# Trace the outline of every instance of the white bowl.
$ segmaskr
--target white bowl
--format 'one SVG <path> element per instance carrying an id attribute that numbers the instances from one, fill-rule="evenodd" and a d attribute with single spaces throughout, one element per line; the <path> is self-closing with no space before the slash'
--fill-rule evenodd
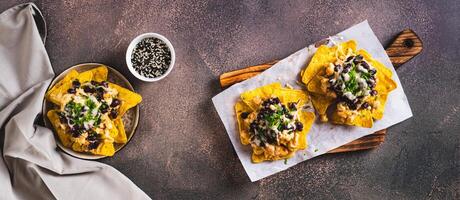
<path id="1" fill-rule="evenodd" d="M 166 77 L 172 70 L 175 63 L 175 52 L 173 47 L 170 41 L 165 37 L 159 34 L 155 33 L 145 33 L 138 36 L 132 40 L 127 49 L 126 56 L 126 63 L 131 73 L 137 78 L 143 81 L 150 82 L 152 82 L 160 80 Z M 161 40 L 166 43 L 166 44 L 170 51 L 171 55 L 171 60 L 170 65 L 167 70 L 164 74 L 158 77 L 152 78 L 150 78 L 143 76 L 136 71 L 133 67 L 131 60 L 132 53 L 137 44 L 146 38 L 156 38 Z"/>

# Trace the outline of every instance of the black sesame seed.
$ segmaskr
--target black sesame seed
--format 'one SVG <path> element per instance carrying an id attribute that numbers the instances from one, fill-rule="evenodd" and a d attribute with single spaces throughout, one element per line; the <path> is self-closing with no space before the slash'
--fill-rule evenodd
<path id="1" fill-rule="evenodd" d="M 141 75 L 148 78 L 153 78 L 158 77 L 164 74 L 168 69 L 171 62 L 171 53 L 165 42 L 159 39 L 155 38 L 144 38 L 141 42 L 137 44 L 131 56 L 131 61 L 135 70 Z"/>

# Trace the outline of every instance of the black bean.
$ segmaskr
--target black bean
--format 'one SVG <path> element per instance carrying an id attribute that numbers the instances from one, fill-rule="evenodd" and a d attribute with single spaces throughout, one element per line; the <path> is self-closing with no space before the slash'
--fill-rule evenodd
<path id="1" fill-rule="evenodd" d="M 92 80 L 90 83 L 95 86 L 98 86 L 99 84 L 99 82 Z"/>
<path id="2" fill-rule="evenodd" d="M 356 56 L 354 61 L 359 62 L 361 62 L 363 60 L 363 56 L 362 55 L 358 55 Z"/>
<path id="3" fill-rule="evenodd" d="M 340 71 L 342 68 L 343 67 L 339 65 L 335 65 L 334 70 L 336 72 Z"/>
<path id="4" fill-rule="evenodd" d="M 355 56 L 350 56 L 346 59 L 346 63 L 347 62 L 351 61 L 354 57 Z"/>
<path id="5" fill-rule="evenodd" d="M 372 75 L 376 74 L 376 70 L 374 67 L 373 69 L 369 69 L 369 73 Z"/>
<path id="6" fill-rule="evenodd" d="M 102 85 L 103 87 L 108 88 L 108 82 L 106 81 L 102 81 L 101 83 L 101 87 Z"/>
<path id="7" fill-rule="evenodd" d="M 345 69 L 350 70 L 352 66 L 350 63 L 348 63 L 345 65 Z"/>
<path id="8" fill-rule="evenodd" d="M 363 68 L 368 69 L 369 69 L 369 67 L 368 63 L 364 62 L 361 63 L 361 64 Z"/>
<path id="9" fill-rule="evenodd" d="M 375 82 L 373 81 L 367 81 L 368 84 L 370 88 L 374 88 L 375 86 Z"/>
<path id="10" fill-rule="evenodd" d="M 76 92 L 77 91 L 73 88 L 70 88 L 66 91 L 70 94 L 75 94 Z"/>
<path id="11" fill-rule="evenodd" d="M 81 84 L 80 83 L 78 79 L 77 79 L 73 81 L 72 84 L 74 88 L 79 88 Z"/>
<path id="12" fill-rule="evenodd" d="M 276 104 L 280 103 L 280 99 L 277 97 L 276 96 L 273 100 L 274 103 Z"/>
<path id="13" fill-rule="evenodd" d="M 288 115 L 287 113 L 286 118 L 291 119 L 295 118 L 294 117 L 293 115 L 289 114 Z"/>
<path id="14" fill-rule="evenodd" d="M 98 87 L 97 89 L 96 87 L 96 92 L 99 93 L 104 94 L 105 93 L 105 89 L 102 87 Z"/>
<path id="15" fill-rule="evenodd" d="M 369 107 L 369 104 L 366 102 L 365 102 L 360 106 L 365 109 Z"/>
<path id="16" fill-rule="evenodd" d="M 264 114 L 259 112 L 257 116 L 258 119 L 260 119 L 264 118 Z"/>
<path id="17" fill-rule="evenodd" d="M 110 107 L 115 107 L 119 105 L 120 105 L 121 101 L 118 99 L 113 99 L 111 104 Z"/>
<path id="18" fill-rule="evenodd" d="M 375 90 L 373 90 L 369 93 L 373 96 L 375 96 L 379 93 Z"/>
<path id="19" fill-rule="evenodd" d="M 257 123 L 256 122 L 252 122 L 250 125 L 250 130 L 251 128 L 252 132 L 256 129 L 257 129 Z"/>
<path id="20" fill-rule="evenodd" d="M 288 106 L 290 110 L 295 110 L 297 105 L 297 103 L 291 102 L 292 103 L 288 103 Z"/>
<path id="21" fill-rule="evenodd" d="M 353 110 L 356 110 L 357 109 L 357 105 L 356 104 L 351 102 L 352 103 L 348 103 L 348 107 Z"/>
<path id="22" fill-rule="evenodd" d="M 63 116 L 59 116 L 59 118 L 60 122 L 64 124 L 67 123 L 67 118 L 66 117 L 62 115 Z"/>
<path id="23" fill-rule="evenodd" d="M 100 112 L 103 113 L 103 114 L 108 112 L 108 108 L 109 108 L 107 104 L 104 103 L 100 105 L 102 106 L 99 107 Z"/>
<path id="24" fill-rule="evenodd" d="M 249 113 L 250 112 L 243 112 L 242 114 L 241 112 L 241 116 L 244 120 L 245 119 L 248 117 Z"/>
<path id="25" fill-rule="evenodd" d="M 93 141 L 89 143 L 88 148 L 90 150 L 95 149 L 99 146 L 100 142 L 98 141 Z"/>
<path id="26" fill-rule="evenodd" d="M 118 112 L 117 111 L 112 109 L 110 112 L 109 116 L 113 119 L 114 119 L 118 116 Z"/>
<path id="27" fill-rule="evenodd" d="M 295 130 L 300 131 L 304 130 L 303 129 L 303 124 L 301 122 L 297 121 L 296 123 L 295 121 L 295 126 L 296 126 Z"/>
<path id="28" fill-rule="evenodd" d="M 95 90 L 91 87 L 86 85 L 81 88 L 83 89 L 85 93 L 93 93 L 94 91 Z"/>

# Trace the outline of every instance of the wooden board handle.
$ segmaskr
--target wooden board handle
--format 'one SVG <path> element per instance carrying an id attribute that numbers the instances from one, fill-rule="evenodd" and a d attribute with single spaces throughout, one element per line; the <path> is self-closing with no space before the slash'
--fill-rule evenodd
<path id="1" fill-rule="evenodd" d="M 396 69 L 417 55 L 422 51 L 423 47 L 422 41 L 420 39 L 411 29 L 406 29 L 397 35 L 390 45 L 385 49 L 392 63 Z M 223 88 L 227 87 L 239 82 L 246 80 L 259 74 L 272 66 L 278 62 L 278 60 L 274 60 L 264 64 L 252 66 L 241 69 L 228 72 L 223 74 L 219 77 L 221 86 Z M 336 153 L 363 150 L 374 148 L 384 142 L 386 132 L 386 128 L 351 142 L 328 152 L 329 153 Z"/>
<path id="2" fill-rule="evenodd" d="M 396 69 L 417 55 L 422 51 L 423 47 L 422 41 L 420 39 L 411 29 L 406 29 L 397 35 L 393 41 L 386 49 L 386 51 L 391 61 Z M 252 66 L 241 69 L 228 72 L 222 74 L 219 79 L 222 88 L 225 88 L 239 82 L 243 81 L 259 74 L 274 65 L 279 60 L 275 60 L 259 65 Z"/>

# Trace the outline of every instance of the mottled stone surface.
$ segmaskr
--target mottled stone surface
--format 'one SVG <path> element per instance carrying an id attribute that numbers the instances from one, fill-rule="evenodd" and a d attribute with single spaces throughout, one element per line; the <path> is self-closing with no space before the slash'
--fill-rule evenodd
<path id="1" fill-rule="evenodd" d="M 354 1 L 338 3 L 323 1 L 199 1 L 96 1 L 46 1 L 34 1 L 42 11 L 48 24 L 47 50 L 56 73 L 61 72 L 72 65 L 85 62 L 98 62 L 108 64 L 122 72 L 142 95 L 140 126 L 132 141 L 114 157 L 101 161 L 116 167 L 154 199 L 199 199 L 203 198 L 244 199 L 310 198 L 315 199 L 460 199 L 460 4 L 459 0 L 443 1 Z M 333 34 L 367 19 L 384 46 L 402 29 L 411 28 L 417 32 L 424 42 L 424 52 L 399 69 L 398 72 L 414 113 L 414 117 L 389 129 L 386 142 L 377 149 L 369 151 L 322 156 L 298 165 L 288 170 L 254 183 L 250 182 L 237 157 L 211 102 L 211 98 L 221 91 L 217 80 L 220 73 L 286 56 L 295 51 L 326 36 Z M 130 74 L 125 65 L 125 51 L 131 39 L 144 32 L 158 32 L 169 38 L 176 49 L 177 59 L 174 71 L 165 79 L 156 83 L 144 83 L 137 80 Z M 19 3 L 12 0 L 1 0 L 0 11 Z"/>

